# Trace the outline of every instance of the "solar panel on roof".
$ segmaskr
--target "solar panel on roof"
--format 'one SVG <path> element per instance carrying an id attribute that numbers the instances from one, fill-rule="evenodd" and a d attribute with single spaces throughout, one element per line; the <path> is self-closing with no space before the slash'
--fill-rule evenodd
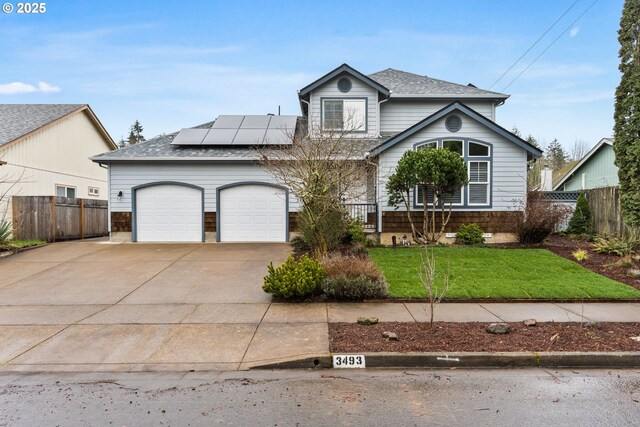
<path id="1" fill-rule="evenodd" d="M 209 129 L 195 129 L 185 128 L 180 131 L 173 140 L 171 144 L 178 145 L 198 145 L 202 144 L 203 140 L 209 131 Z"/>
<path id="2" fill-rule="evenodd" d="M 291 135 L 281 129 L 267 129 L 263 143 L 266 145 L 280 145 L 291 144 Z"/>
<path id="3" fill-rule="evenodd" d="M 241 115 L 220 115 L 215 121 L 211 128 L 238 129 L 240 126 L 245 116 Z"/>
<path id="4" fill-rule="evenodd" d="M 238 130 L 236 129 L 220 129 L 212 128 L 202 142 L 202 145 L 232 145 L 233 141 Z"/>
<path id="5" fill-rule="evenodd" d="M 245 116 L 245 117 L 239 129 L 267 129 L 270 120 L 272 116 Z"/>
<path id="6" fill-rule="evenodd" d="M 273 116 L 269 124 L 268 129 L 280 129 L 284 128 L 292 130 L 294 129 L 297 121 L 297 116 Z"/>
<path id="7" fill-rule="evenodd" d="M 238 130 L 232 145 L 258 145 L 262 144 L 265 136 L 266 129 L 242 129 L 242 128 Z"/>

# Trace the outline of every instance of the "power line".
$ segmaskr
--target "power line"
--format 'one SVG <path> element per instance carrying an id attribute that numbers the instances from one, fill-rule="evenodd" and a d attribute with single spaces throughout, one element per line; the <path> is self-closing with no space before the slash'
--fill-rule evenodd
<path id="1" fill-rule="evenodd" d="M 544 49 L 534 60 L 530 63 L 506 86 L 501 90 L 504 91 L 509 87 L 525 72 L 545 53 L 565 34 L 599 1 L 598 0 L 594 0 L 585 11 L 582 12 L 565 30 Z"/>
<path id="2" fill-rule="evenodd" d="M 549 33 L 564 16 L 581 0 L 575 0 L 566 11 L 544 32 L 524 53 L 503 73 L 489 88 L 489 90 L 493 88 L 502 78 L 518 64 L 520 60 L 524 58 L 544 37 L 545 35 Z"/>

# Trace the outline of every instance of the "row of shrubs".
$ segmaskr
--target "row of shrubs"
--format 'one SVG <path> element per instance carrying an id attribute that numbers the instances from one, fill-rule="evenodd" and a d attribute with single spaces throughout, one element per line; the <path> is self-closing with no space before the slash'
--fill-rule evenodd
<path id="1" fill-rule="evenodd" d="M 367 257 L 359 257 L 351 255 L 331 254 L 316 260 L 304 254 L 297 259 L 292 255 L 280 266 L 274 267 L 272 262 L 268 267 L 268 274 L 264 279 L 263 291 L 271 293 L 274 297 L 301 299 L 324 294 L 328 297 L 338 300 L 357 300 L 387 298 L 388 286 L 382 274 Z"/>

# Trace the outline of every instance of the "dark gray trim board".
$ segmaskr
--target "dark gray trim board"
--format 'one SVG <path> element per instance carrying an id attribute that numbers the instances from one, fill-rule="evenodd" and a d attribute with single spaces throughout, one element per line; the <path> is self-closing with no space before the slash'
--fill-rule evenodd
<path id="1" fill-rule="evenodd" d="M 242 181 L 244 182 L 239 182 L 222 185 L 216 188 L 216 242 L 221 242 L 221 231 L 220 192 L 225 189 L 241 186 L 252 185 L 259 185 L 284 190 L 285 194 L 285 241 L 289 242 L 290 238 L 289 233 L 289 188 L 280 185 L 267 182 L 255 181 Z"/>
<path id="2" fill-rule="evenodd" d="M 495 132 L 506 139 L 522 148 L 534 157 L 541 157 L 542 151 L 494 122 L 488 119 L 479 113 L 459 101 L 456 101 L 438 111 L 397 135 L 391 138 L 381 145 L 373 150 L 372 154 L 377 155 L 418 132 L 454 111 L 459 111 Z"/>
<path id="3" fill-rule="evenodd" d="M 174 185 L 187 187 L 196 189 L 201 191 L 201 220 L 202 238 L 202 242 L 205 242 L 204 203 L 204 188 L 188 183 L 173 181 L 155 181 L 135 186 L 131 188 L 132 194 L 132 241 L 137 243 L 137 190 L 160 185 Z"/>
<path id="4" fill-rule="evenodd" d="M 311 83 L 298 91 L 298 94 L 300 98 L 304 97 L 314 90 L 340 74 L 344 73 L 348 74 L 367 85 L 371 86 L 386 97 L 390 96 L 390 92 L 387 88 L 345 63 L 338 67 Z"/>

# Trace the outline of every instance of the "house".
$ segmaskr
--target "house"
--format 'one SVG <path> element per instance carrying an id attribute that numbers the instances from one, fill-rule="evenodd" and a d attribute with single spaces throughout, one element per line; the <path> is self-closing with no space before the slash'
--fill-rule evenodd
<path id="1" fill-rule="evenodd" d="M 107 170 L 90 161 L 89 157 L 102 152 L 115 149 L 116 145 L 89 106 L 77 104 L 0 104 L 0 158 L 3 164 L 0 174 L 0 219 L 11 220 L 10 197 L 15 195 L 28 196 L 54 196 L 102 199 L 106 199 L 108 184 Z"/>
<path id="2" fill-rule="evenodd" d="M 302 116 L 219 116 L 215 121 L 154 138 L 144 143 L 96 156 L 91 160 L 109 167 L 111 236 L 113 240 L 146 242 L 151 241 L 287 241 L 294 231 L 299 202 L 259 164 L 259 144 L 278 144 L 286 149 L 287 140 L 277 140 L 283 129 L 314 134 L 341 129 L 349 123 L 353 131 L 348 137 L 370 143 L 370 149 L 363 160 L 376 164 L 375 175 L 361 184 L 367 188 L 365 200 L 350 200 L 365 209 L 367 219 L 383 242 L 389 242 L 392 235 L 406 233 L 410 230 L 404 214 L 388 204 L 385 182 L 404 152 L 428 146 L 453 150 L 459 154 L 468 166 L 470 183 L 455 194 L 452 218 L 447 231 L 454 233 L 462 223 L 477 222 L 490 236 L 489 241 L 509 240 L 509 220 L 526 198 L 527 160 L 540 157 L 541 151 L 496 123 L 496 108 L 504 103 L 508 95 L 392 69 L 366 75 L 344 63 L 298 91 Z M 413 204 L 416 217 L 421 215 L 421 197 L 414 195 Z"/>
<path id="3" fill-rule="evenodd" d="M 609 138 L 603 138 L 580 160 L 576 163 L 554 183 L 553 191 L 577 191 L 605 187 L 618 186 L 618 169 L 615 163 L 615 154 L 613 148 L 613 139 Z"/>

